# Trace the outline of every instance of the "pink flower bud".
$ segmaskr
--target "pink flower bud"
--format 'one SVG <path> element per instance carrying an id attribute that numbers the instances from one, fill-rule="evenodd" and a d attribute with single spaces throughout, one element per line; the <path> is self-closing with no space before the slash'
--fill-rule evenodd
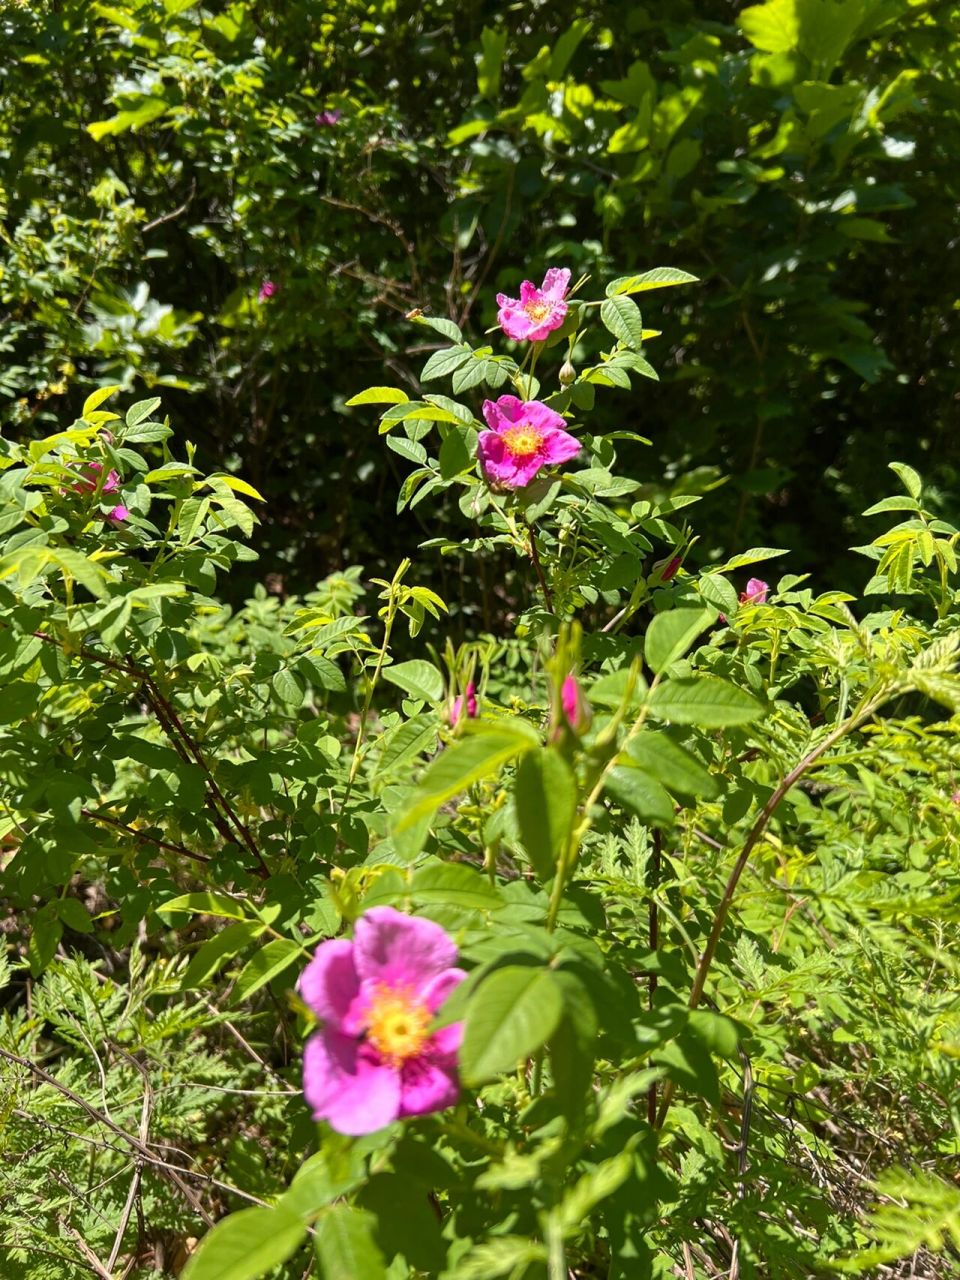
<path id="1" fill-rule="evenodd" d="M 467 719 L 476 718 L 478 710 L 475 686 L 471 680 L 465 687 L 464 694 L 455 699 L 451 708 L 450 719 L 451 726 L 455 727 L 465 713 Z"/>
<path id="2" fill-rule="evenodd" d="M 564 716 L 573 732 L 578 735 L 582 735 L 590 726 L 592 715 L 589 705 L 575 677 L 570 673 L 563 682 L 561 698 Z"/>
<path id="3" fill-rule="evenodd" d="M 682 560 L 681 556 L 677 555 L 669 559 L 665 558 L 654 563 L 652 570 L 652 574 L 659 574 L 659 578 L 661 582 L 669 582 L 676 574 L 681 566 Z"/>
<path id="4" fill-rule="evenodd" d="M 739 597 L 739 604 L 765 604 L 770 588 L 766 582 L 757 578 L 751 578 L 748 582 L 745 590 Z"/>
<path id="5" fill-rule="evenodd" d="M 258 300 L 262 303 L 268 300 L 276 294 L 278 287 L 272 280 L 266 279 L 262 282 L 258 295 Z"/>
<path id="6" fill-rule="evenodd" d="M 129 518 L 130 512 L 123 504 L 118 504 L 107 514 L 106 519 L 115 525 L 119 525 L 123 523 Z"/>

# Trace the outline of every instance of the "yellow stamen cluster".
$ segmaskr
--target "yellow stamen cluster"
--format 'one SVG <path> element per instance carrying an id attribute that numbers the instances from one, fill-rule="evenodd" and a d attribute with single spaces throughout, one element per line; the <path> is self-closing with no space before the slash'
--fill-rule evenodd
<path id="1" fill-rule="evenodd" d="M 501 437 L 505 446 L 511 455 L 516 458 L 527 458 L 537 453 L 541 447 L 542 441 L 541 433 L 532 425 L 528 423 L 520 423 L 503 431 Z"/>
<path id="2" fill-rule="evenodd" d="M 398 1067 L 421 1051 L 427 1038 L 427 1028 L 431 1019 L 431 1012 L 406 990 L 380 987 L 370 1006 L 366 1021 L 367 1038 L 385 1063 L 391 1066 Z"/>
<path id="3" fill-rule="evenodd" d="M 550 305 L 542 302 L 534 302 L 532 301 L 525 304 L 523 309 L 530 319 L 535 322 L 541 322 L 549 316 L 551 309 Z"/>

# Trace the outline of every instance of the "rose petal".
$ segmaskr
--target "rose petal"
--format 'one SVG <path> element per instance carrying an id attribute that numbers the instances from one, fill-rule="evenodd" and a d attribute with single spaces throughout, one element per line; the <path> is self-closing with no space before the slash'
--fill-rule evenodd
<path id="1" fill-rule="evenodd" d="M 550 268 L 545 274 L 541 289 L 541 293 L 550 301 L 562 301 L 569 287 L 571 275 L 570 269 L 564 268 Z"/>
<path id="2" fill-rule="evenodd" d="M 577 455 L 581 448 L 580 442 L 568 432 L 558 429 L 544 433 L 539 458 L 541 462 L 555 465 L 568 461 Z"/>
<path id="3" fill-rule="evenodd" d="M 354 944 L 346 939 L 337 939 L 322 943 L 302 974 L 299 983 L 299 990 L 304 1000 L 317 1016 L 337 1029 L 345 1030 L 349 1034 L 355 1034 L 360 1029 L 350 1017 L 350 1010 L 360 993 L 360 982 L 354 963 Z"/>
<path id="4" fill-rule="evenodd" d="M 435 976 L 452 967 L 457 957 L 457 948 L 443 928 L 431 921 L 406 915 L 391 907 L 374 907 L 361 916 L 354 929 L 354 962 L 361 980 L 377 982 L 390 987 L 406 989 L 413 993 L 422 991 Z"/>
<path id="5" fill-rule="evenodd" d="M 565 419 L 558 413 L 540 401 L 533 400 L 522 404 L 522 415 L 524 420 L 531 423 L 543 432 L 558 430 L 562 431 L 565 425 Z"/>
<path id="6" fill-rule="evenodd" d="M 369 1051 L 356 1040 L 333 1031 L 321 1031 L 310 1037 L 304 1048 L 303 1079 L 304 1094 L 316 1120 L 325 1120 L 339 1133 L 354 1136 L 375 1132 L 396 1120 L 400 1112 L 401 1088 L 400 1075 L 397 1070 L 381 1064 L 369 1056 Z"/>
<path id="7" fill-rule="evenodd" d="M 460 1087 L 455 1065 L 438 1062 L 433 1062 L 423 1057 L 409 1060 L 402 1068 L 400 1085 L 401 1089 L 400 1116 L 419 1115 L 444 1109 L 455 1104 L 459 1097 Z"/>

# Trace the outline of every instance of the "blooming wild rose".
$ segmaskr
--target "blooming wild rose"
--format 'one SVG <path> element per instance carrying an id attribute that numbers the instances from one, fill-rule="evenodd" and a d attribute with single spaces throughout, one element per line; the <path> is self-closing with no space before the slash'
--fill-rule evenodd
<path id="1" fill-rule="evenodd" d="M 372 907 L 356 922 L 353 940 L 339 939 L 322 942 L 298 983 L 302 998 L 323 1023 L 304 1045 L 303 1091 L 316 1119 L 325 1120 L 335 1131 L 352 1136 L 375 1132 L 402 1117 L 438 1111 L 453 1105 L 459 1097 L 457 1058 L 463 1031 L 462 1021 L 429 1033 L 433 1014 L 467 974 L 455 966 L 458 949 L 442 927 L 432 922 L 406 915 L 390 907 Z"/>
<path id="2" fill-rule="evenodd" d="M 315 117 L 315 124 L 319 127 L 331 127 L 336 125 L 340 119 L 343 112 L 339 109 L 328 109 L 318 113 Z"/>
<path id="3" fill-rule="evenodd" d="M 258 300 L 262 303 L 268 300 L 276 294 L 278 287 L 272 280 L 266 279 L 262 282 L 258 295 Z"/>
<path id="4" fill-rule="evenodd" d="M 495 402 L 487 400 L 483 406 L 483 413 L 490 429 L 481 432 L 478 441 L 478 455 L 487 480 L 506 489 L 523 488 L 531 482 L 543 466 L 560 464 L 573 458 L 579 451 L 580 445 L 576 438 L 564 429 L 564 418 L 540 401 L 522 401 L 514 395 L 504 395 Z"/>
<path id="5" fill-rule="evenodd" d="M 757 578 L 751 578 L 747 583 L 745 591 L 739 597 L 739 604 L 765 604 L 770 588 L 766 582 Z"/>
<path id="6" fill-rule="evenodd" d="M 507 336 L 518 341 L 541 341 L 563 324 L 568 308 L 565 297 L 569 287 L 571 273 L 569 269 L 550 268 L 546 273 L 541 288 L 537 289 L 531 281 L 522 281 L 519 299 L 512 299 L 503 294 L 497 294 L 498 312 L 498 323 Z"/>

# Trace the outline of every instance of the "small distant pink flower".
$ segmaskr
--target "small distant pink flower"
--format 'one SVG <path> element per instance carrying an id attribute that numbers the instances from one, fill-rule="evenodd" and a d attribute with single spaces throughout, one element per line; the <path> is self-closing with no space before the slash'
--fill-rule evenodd
<path id="1" fill-rule="evenodd" d="M 952 793 L 950 798 L 952 803 L 955 805 L 960 805 L 960 789 L 957 789 Z"/>
<path id="2" fill-rule="evenodd" d="M 130 512 L 123 504 L 118 504 L 107 514 L 106 519 L 113 524 L 119 525 L 125 522 L 129 518 Z"/>
<path id="3" fill-rule="evenodd" d="M 458 949 L 442 927 L 430 921 L 409 916 L 389 907 L 373 907 L 356 922 L 353 940 L 339 939 L 322 942 L 298 983 L 302 998 L 322 1022 L 322 1028 L 308 1039 L 304 1049 L 303 1087 L 315 1119 L 326 1121 L 338 1133 L 355 1136 L 375 1132 L 402 1117 L 438 1111 L 454 1105 L 460 1094 L 457 1059 L 463 1032 L 462 1022 L 429 1032 L 433 1015 L 467 974 L 455 965 Z"/>
<path id="4" fill-rule="evenodd" d="M 96 491 L 100 475 L 103 470 L 103 464 L 98 461 L 91 461 L 74 464 L 80 472 L 80 477 L 73 486 L 74 491 L 80 493 L 92 493 Z M 116 470 L 111 469 L 103 482 L 100 492 L 105 495 L 118 491 L 120 484 L 120 476 Z"/>
<path id="5" fill-rule="evenodd" d="M 770 588 L 766 582 L 757 578 L 751 578 L 747 583 L 745 591 L 739 597 L 739 604 L 765 604 Z"/>
<path id="6" fill-rule="evenodd" d="M 278 289 L 277 284 L 271 280 L 265 279 L 262 283 L 258 295 L 258 300 L 262 303 L 266 301 L 275 295 Z"/>
<path id="7" fill-rule="evenodd" d="M 561 696 L 563 711 L 567 721 L 574 733 L 579 735 L 584 733 L 589 727 L 592 717 L 591 709 L 575 676 L 571 674 L 564 679 Z"/>
<path id="8" fill-rule="evenodd" d="M 522 281 L 519 301 L 502 294 L 497 294 L 498 312 L 498 323 L 507 336 L 518 341 L 542 341 L 553 331 L 562 325 L 568 310 L 565 296 L 569 288 L 571 273 L 569 269 L 550 268 L 546 273 L 542 285 L 539 289 L 530 281 Z"/>
<path id="9" fill-rule="evenodd" d="M 475 685 L 471 680 L 465 687 L 464 694 L 456 698 L 452 705 L 450 716 L 451 726 L 456 726 L 464 713 L 468 719 L 476 718 L 478 710 Z"/>
<path id="10" fill-rule="evenodd" d="M 336 125 L 339 121 L 342 115 L 341 109 L 328 109 L 323 111 L 315 116 L 315 124 L 319 127 L 331 127 Z"/>
<path id="11" fill-rule="evenodd" d="M 504 395 L 495 402 L 486 400 L 482 410 L 490 429 L 480 432 L 478 443 L 478 456 L 488 481 L 508 489 L 523 488 L 531 482 L 543 466 L 560 464 L 576 456 L 581 447 L 579 441 L 564 429 L 564 418 L 540 401 L 522 401 L 514 395 Z"/>

